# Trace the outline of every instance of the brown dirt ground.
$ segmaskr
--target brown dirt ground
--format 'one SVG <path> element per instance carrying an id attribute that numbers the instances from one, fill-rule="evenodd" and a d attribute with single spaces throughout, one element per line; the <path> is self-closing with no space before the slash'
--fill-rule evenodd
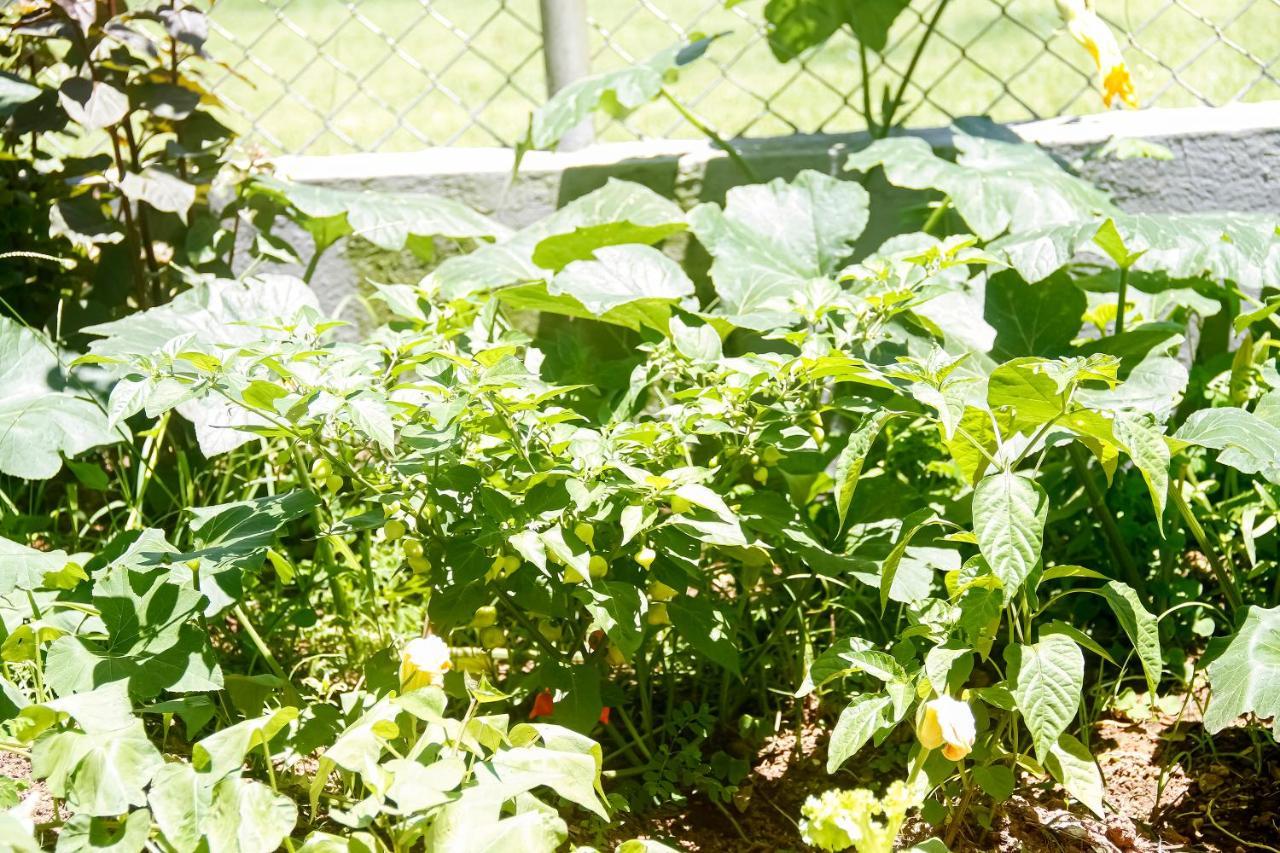
<path id="1" fill-rule="evenodd" d="M 1148 720 L 1134 720 L 1115 713 L 1092 726 L 1090 743 L 1107 782 L 1107 817 L 1099 820 L 1077 805 L 1069 804 L 1058 787 L 1023 783 L 1020 793 L 1001 807 L 990 833 L 975 827 L 952 846 L 956 853 L 1240 853 L 1253 850 L 1280 852 L 1280 748 L 1259 727 L 1227 729 L 1210 740 L 1203 730 L 1195 702 L 1187 702 L 1178 715 L 1159 714 Z M 825 736 L 819 724 L 804 729 L 798 756 L 792 733 L 771 738 L 759 752 L 753 772 L 743 787 L 745 808 L 720 808 L 702 799 L 642 816 L 625 816 L 609 833 L 611 839 L 648 838 L 699 853 L 746 853 L 750 851 L 798 851 L 804 849 L 796 825 L 804 798 L 832 787 L 876 786 L 871 779 L 830 778 L 824 771 Z M 918 825 L 903 834 L 923 838 L 935 834 Z"/>

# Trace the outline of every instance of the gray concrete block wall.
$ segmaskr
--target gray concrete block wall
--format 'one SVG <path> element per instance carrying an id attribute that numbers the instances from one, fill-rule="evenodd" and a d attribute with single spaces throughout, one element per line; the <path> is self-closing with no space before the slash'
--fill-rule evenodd
<path id="1" fill-rule="evenodd" d="M 1133 212 L 1202 212 L 1207 211 L 1280 212 L 1280 102 L 1213 108 L 1159 109 L 1111 113 L 1006 126 L 1001 132 L 1041 145 L 1083 176 L 1110 192 L 1120 207 Z M 455 198 L 516 229 L 535 221 L 613 177 L 636 181 L 682 201 L 721 200 L 729 188 L 746 180 L 735 164 L 722 153 L 703 141 L 664 140 L 651 142 L 598 145 L 575 153 L 534 152 L 526 156 L 518 177 L 512 178 L 513 153 L 506 149 L 444 149 L 406 153 L 281 158 L 276 165 L 282 177 L 336 187 L 405 193 L 424 192 Z M 846 155 L 870 142 L 865 134 L 784 137 L 741 142 L 740 151 L 762 178 L 790 177 L 806 167 L 840 175 Z M 334 308 L 357 291 L 361 264 L 339 244 L 321 262 L 312 282 L 326 307 Z M 1137 138 L 1164 145 L 1175 155 L 1172 160 L 1099 158 L 1091 155 L 1114 138 Z M 950 147 L 951 130 L 937 129 L 915 132 L 942 151 Z M 881 217 L 883 237 L 893 230 L 893 224 Z M 879 241 L 874 217 L 868 245 Z M 873 194 L 889 191 L 872 183 Z"/>

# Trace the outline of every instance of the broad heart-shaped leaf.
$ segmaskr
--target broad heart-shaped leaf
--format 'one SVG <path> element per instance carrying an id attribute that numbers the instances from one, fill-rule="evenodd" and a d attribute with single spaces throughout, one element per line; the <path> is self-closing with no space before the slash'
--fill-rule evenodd
<path id="1" fill-rule="evenodd" d="M 222 779 L 213 789 L 211 806 L 205 826 L 206 842 L 211 853 L 222 851 L 229 853 L 271 853 L 279 848 L 286 837 L 292 832 L 297 820 L 297 807 L 291 799 L 275 792 L 263 783 L 235 776 Z"/>
<path id="2" fill-rule="evenodd" d="M 685 227 L 685 214 L 674 202 L 639 184 L 610 179 L 601 187 L 569 203 L 549 216 L 492 245 L 483 246 L 473 252 L 446 259 L 422 280 L 419 286 L 429 291 L 439 290 L 444 297 L 451 298 L 525 282 L 549 280 L 553 272 L 569 261 L 591 258 L 600 247 L 638 242 L 643 243 L 655 242 Z"/>
<path id="3" fill-rule="evenodd" d="M 6 595 L 16 589 L 25 590 L 33 590 L 45 587 L 47 576 L 60 572 L 68 562 L 68 555 L 63 551 L 40 551 L 0 537 L 0 595 Z"/>
<path id="4" fill-rule="evenodd" d="M 713 603 L 702 597 L 694 598 L 681 596 L 669 602 L 668 609 L 672 624 L 684 639 L 700 654 L 735 675 L 739 672 L 740 664 L 738 648 L 729 619 L 729 610 Z"/>
<path id="5" fill-rule="evenodd" d="M 105 414 L 99 406 L 64 389 L 61 380 L 61 369 L 52 343 L 41 335 L 8 318 L 0 317 L 0 473 L 27 479 L 47 479 L 56 475 L 62 466 L 62 456 L 70 457 L 96 446 L 115 443 L 128 437 L 128 433 L 110 430 Z"/>
<path id="6" fill-rule="evenodd" d="M 1280 741 L 1280 607 L 1267 609 L 1251 605 L 1240 628 L 1230 640 L 1225 649 L 1207 668 L 1212 694 L 1204 719 L 1206 730 L 1215 733 L 1230 725 L 1243 715 L 1253 714 L 1262 719 L 1272 718 L 1273 737 Z"/>
<path id="7" fill-rule="evenodd" d="M 541 746 L 518 746 L 497 752 L 491 760 L 491 766 L 499 778 L 504 799 L 509 799 L 539 786 L 548 786 L 560 796 L 607 820 L 608 814 L 600 784 L 602 757 L 600 746 L 585 736 L 559 726 L 541 724 L 527 727 L 536 730 L 542 741 Z M 512 742 L 525 742 L 524 732 L 518 727 L 511 732 Z"/>
<path id="8" fill-rule="evenodd" d="M 76 814 L 59 830 L 56 853 L 140 853 L 146 844 L 151 830 L 151 815 L 148 810 L 142 809 L 128 813 L 122 825 L 112 827 L 107 820 L 84 814 Z"/>
<path id="9" fill-rule="evenodd" d="M 888 31 L 897 17 L 909 4 L 911 0 L 770 0 L 765 9 L 770 50 L 779 61 L 788 61 L 809 48 L 822 44 L 843 26 L 848 26 L 865 46 L 879 53 L 885 49 Z"/>
<path id="10" fill-rule="evenodd" d="M 66 799 L 75 812 L 96 816 L 119 815 L 145 803 L 144 789 L 164 760 L 147 736 L 141 720 L 136 719 L 119 729 L 91 734 L 70 730 L 47 734 L 38 739 L 32 749 L 32 773 L 38 778 L 44 779 L 55 796 Z"/>
<path id="11" fill-rule="evenodd" d="M 973 525 L 980 552 L 1002 584 L 1006 601 L 1013 599 L 1040 558 L 1049 501 L 1042 489 L 1028 476 L 1008 471 L 1003 471 L 984 478 L 975 489 L 972 502 Z"/>
<path id="12" fill-rule="evenodd" d="M 861 172 L 880 165 L 891 185 L 914 189 L 935 189 L 949 196 L 951 203 L 976 236 L 989 241 L 1008 231 L 1021 232 L 1059 223 L 1077 223 L 1116 210 L 1106 194 L 1062 169 L 1051 156 L 1034 145 L 999 141 L 966 134 L 957 129 L 953 138 L 958 154 L 955 164 L 938 157 L 924 140 L 910 136 L 876 141 L 863 150 L 851 154 L 844 167 Z"/>
<path id="13" fill-rule="evenodd" d="M 120 122 L 128 113 L 129 105 L 126 95 L 106 83 L 79 77 L 73 77 L 64 81 L 59 88 L 59 100 L 66 113 L 74 122 L 92 130 L 102 129 Z"/>
<path id="14" fill-rule="evenodd" d="M 664 85 L 672 81 L 680 68 L 701 57 L 716 36 L 708 36 L 689 43 L 666 48 L 646 61 L 624 69 L 588 76 L 562 88 L 531 116 L 528 134 L 516 147 L 516 168 L 524 153 L 530 150 L 544 150 L 555 146 L 564 135 L 584 121 L 599 109 L 613 118 L 621 118 L 658 97 Z"/>
<path id="15" fill-rule="evenodd" d="M 1071 796 L 1088 807 L 1095 815 L 1102 817 L 1104 813 L 1103 798 L 1105 787 L 1104 779 L 1093 756 L 1084 745 L 1072 735 L 1063 733 L 1052 747 L 1044 762 L 1046 768 Z"/>
<path id="16" fill-rule="evenodd" d="M 694 293 L 693 283 L 676 262 L 648 245 L 618 245 L 599 248 L 595 253 L 595 259 L 575 261 L 569 264 L 550 281 L 546 289 L 551 296 L 562 295 L 573 299 L 593 315 L 603 318 L 625 305 L 642 300 L 664 300 L 673 302 Z"/>
<path id="17" fill-rule="evenodd" d="M 1155 698 L 1162 671 L 1162 660 L 1158 626 L 1155 616 L 1146 610 L 1138 596 L 1137 592 L 1127 585 L 1117 581 L 1110 581 L 1101 588 L 1100 594 L 1107 601 L 1121 626 L 1129 638 L 1142 666 L 1151 697 Z"/>
<path id="18" fill-rule="evenodd" d="M 851 435 L 837 460 L 835 482 L 836 486 L 835 497 L 840 526 L 842 529 L 867 455 L 879 432 L 887 422 L 900 413 L 882 410 L 868 416 Z"/>
<path id="19" fill-rule="evenodd" d="M 1051 634 L 1041 637 L 1039 643 L 1007 647 L 1004 655 L 1011 670 L 1009 677 L 1018 709 L 1032 735 L 1037 756 L 1043 761 L 1075 715 L 1082 696 L 1084 671 L 1084 658 L 1079 646 L 1065 634 Z"/>
<path id="20" fill-rule="evenodd" d="M 993 358 L 1000 360 L 1029 356 L 1055 357 L 1068 353 L 1071 342 L 1080 331 L 1088 304 L 1085 294 L 1065 273 L 1034 285 L 1027 284 L 1012 271 L 1003 271 L 991 276 L 986 283 L 984 305 L 984 318 L 997 332 L 991 352 Z"/>
<path id="21" fill-rule="evenodd" d="M 192 750 L 192 763 L 197 770 L 216 781 L 239 769 L 250 751 L 268 742 L 298 717 L 298 708 L 287 706 L 251 720 L 246 720 L 218 731 L 195 744 Z"/>
<path id="22" fill-rule="evenodd" d="M 306 284 L 290 276 L 264 275 L 239 281 L 221 279 L 201 282 L 174 298 L 170 303 L 128 316 L 120 320 L 85 328 L 87 333 L 104 337 L 89 346 L 90 355 L 104 361 L 121 362 L 158 356 L 171 343 L 182 337 L 183 350 L 214 354 L 259 342 L 279 339 L 287 334 L 263 327 L 285 327 L 320 314 L 315 295 Z M 113 392 L 113 415 L 118 421 L 146 407 L 153 417 L 172 407 L 193 424 L 201 450 L 207 457 L 224 453 L 255 439 L 254 435 L 236 427 L 268 424 L 265 420 L 241 407 L 233 407 L 218 393 L 204 390 L 191 397 L 164 396 L 155 386 L 138 395 L 130 395 L 129 405 L 117 411 Z M 119 374 L 128 375 L 130 367 L 120 367 Z"/>
<path id="23" fill-rule="evenodd" d="M 148 794 L 148 806 L 165 841 L 179 853 L 193 853 L 205 836 L 212 802 L 213 786 L 219 779 L 197 772 L 188 762 L 167 763 L 157 771 Z"/>
<path id="24" fill-rule="evenodd" d="M 728 192 L 724 208 L 709 203 L 698 206 L 688 215 L 695 235 L 714 258 L 710 274 L 722 304 L 718 312 L 743 328 L 766 329 L 777 325 L 777 314 L 791 315 L 790 297 L 807 281 L 835 273 L 868 222 L 868 194 L 860 185 L 806 169 L 789 183 L 780 178 L 764 184 L 735 187 Z"/>
<path id="25" fill-rule="evenodd" d="M 833 730 L 829 744 L 826 766 L 827 773 L 832 773 L 866 744 L 879 729 L 890 723 L 887 712 L 893 700 L 886 694 L 864 694 L 854 698 L 842 712 Z"/>
<path id="26" fill-rule="evenodd" d="M 254 179 L 252 188 L 285 201 L 301 213 L 307 226 L 319 220 L 333 220 L 324 230 L 325 245 L 347 234 L 354 234 L 381 248 L 391 251 L 403 250 L 409 236 L 483 239 L 509 236 L 509 229 L 455 200 L 424 193 L 387 193 L 362 190 L 349 190 L 283 180 L 265 175 Z"/>
<path id="27" fill-rule="evenodd" d="M 1242 408 L 1213 408 L 1200 410 L 1191 414 L 1173 437 L 1176 441 L 1219 450 L 1218 461 L 1248 474 L 1260 474 L 1272 483 L 1280 483 L 1280 428 Z"/>
<path id="28" fill-rule="evenodd" d="M 144 202 L 157 211 L 175 213 L 184 222 L 196 196 L 196 187 L 177 176 L 156 168 L 147 168 L 140 172 L 127 172 L 120 178 L 119 185 L 121 193 L 130 200 L 136 202 Z"/>
<path id="29" fill-rule="evenodd" d="M 1165 214 L 1125 214 L 1114 210 L 1102 217 L 1017 230 L 1011 235 L 991 244 L 989 251 L 1002 257 L 1028 281 L 1036 282 L 1064 266 L 1080 251 L 1091 250 L 1096 254 L 1113 254 L 1120 245 L 1129 257 L 1138 256 L 1132 263 L 1133 270 L 1166 273 L 1173 279 L 1207 278 L 1217 281 L 1230 281 L 1253 293 L 1266 282 L 1274 282 L 1280 274 L 1280 242 L 1275 233 L 1280 220 L 1274 215 L 1227 213 Z"/>
<path id="30" fill-rule="evenodd" d="M 9 73 L 0 73 L 0 120 L 6 119 L 19 107 L 39 97 L 43 91 L 40 87 L 32 85 Z"/>

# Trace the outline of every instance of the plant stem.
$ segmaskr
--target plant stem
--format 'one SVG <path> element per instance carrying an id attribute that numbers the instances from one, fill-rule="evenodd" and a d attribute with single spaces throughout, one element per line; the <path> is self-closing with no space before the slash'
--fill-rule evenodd
<path id="1" fill-rule="evenodd" d="M 233 608 L 234 615 L 244 629 L 258 653 L 262 656 L 268 667 L 276 677 L 281 679 L 284 683 L 283 687 L 287 700 L 300 706 L 302 702 L 283 668 L 267 646 L 240 604 L 236 604 Z"/>
<path id="2" fill-rule="evenodd" d="M 1217 553 L 1210 543 L 1206 532 L 1187 504 L 1181 492 L 1181 480 L 1171 485 L 1170 495 L 1187 528 L 1210 563 L 1211 569 L 1226 598 L 1232 616 L 1244 604 L 1241 593 Z"/>
<path id="3" fill-rule="evenodd" d="M 1114 325 L 1114 336 L 1121 335 L 1124 331 L 1129 271 L 1127 266 L 1121 266 L 1119 272 L 1119 281 L 1116 314 Z"/>
<path id="4" fill-rule="evenodd" d="M 914 52 L 887 113 L 882 119 L 879 136 L 881 138 L 886 137 L 893 126 L 894 119 L 905 97 L 907 87 L 913 76 L 926 46 L 935 31 L 941 16 L 950 0 L 940 0 L 938 6 L 930 20 L 922 37 Z"/>
<path id="5" fill-rule="evenodd" d="M 698 131 L 708 137 L 713 143 L 722 148 L 749 181 L 758 183 L 762 180 L 750 165 L 732 145 L 725 140 L 716 132 L 696 117 L 663 87 L 660 92 L 661 96 L 672 105 L 677 112 Z"/>
<path id="6" fill-rule="evenodd" d="M 862 79 L 863 113 L 867 131 L 873 138 L 878 136 L 878 126 L 872 110 L 870 73 L 867 57 L 867 49 L 864 43 L 859 39 L 859 55 Z"/>
<path id="7" fill-rule="evenodd" d="M 921 229 L 925 234 L 932 234 L 935 227 L 941 222 L 951 205 L 951 201 L 948 196 L 940 202 L 927 219 Z"/>
<path id="8" fill-rule="evenodd" d="M 1129 551 L 1113 514 L 1106 503 L 1105 495 L 1088 470 L 1087 460 L 1082 449 L 1074 442 L 1068 446 L 1068 450 L 1073 466 L 1082 482 L 1094 513 L 1100 521 L 1114 559 L 1119 563 L 1129 584 L 1141 595 L 1145 595 L 1145 584 Z"/>

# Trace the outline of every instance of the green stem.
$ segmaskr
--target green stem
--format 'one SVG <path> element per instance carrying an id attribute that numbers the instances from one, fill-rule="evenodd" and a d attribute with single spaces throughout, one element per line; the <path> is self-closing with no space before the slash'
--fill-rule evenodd
<path id="1" fill-rule="evenodd" d="M 927 234 L 932 234 L 934 229 L 942 220 L 951 205 L 951 199 L 948 197 L 943 199 L 931 213 L 922 227 L 922 231 Z"/>
<path id="2" fill-rule="evenodd" d="M 258 653 L 262 656 L 268 667 L 276 677 L 283 681 L 285 694 L 288 701 L 300 706 L 300 698 L 283 668 L 265 643 L 241 605 L 237 603 L 233 608 L 233 612 L 237 620 L 244 629 Z"/>
<path id="3" fill-rule="evenodd" d="M 868 133 L 874 138 L 878 136 L 878 126 L 872 110 L 870 73 L 867 56 L 867 49 L 864 43 L 859 40 L 859 56 L 861 68 L 862 82 L 863 109 L 864 119 Z"/>
<path id="4" fill-rule="evenodd" d="M 1088 470 L 1087 458 L 1079 445 L 1073 442 L 1068 449 L 1072 464 L 1084 486 L 1089 501 L 1094 512 L 1101 524 L 1114 559 L 1119 563 L 1129 584 L 1141 595 L 1145 595 L 1145 584 L 1129 551 L 1113 514 L 1106 503 L 1105 495 Z"/>
<path id="5" fill-rule="evenodd" d="M 145 441 L 142 455 L 143 461 L 139 469 L 132 509 L 126 523 L 126 530 L 139 529 L 142 521 L 144 499 L 155 472 L 159 457 L 160 450 L 170 417 L 172 411 L 165 411 Z"/>
<path id="6" fill-rule="evenodd" d="M 1114 324 L 1114 335 L 1121 335 L 1124 331 L 1124 327 L 1127 299 L 1128 280 L 1129 272 L 1128 267 L 1122 266 L 1119 271 L 1119 281 L 1115 323 Z"/>
<path id="7" fill-rule="evenodd" d="M 1171 497 L 1188 530 L 1210 563 L 1212 571 L 1226 599 L 1232 615 L 1240 608 L 1244 606 L 1242 595 L 1217 553 L 1210 543 L 1206 532 L 1187 504 L 1181 493 L 1181 481 L 1173 484 L 1170 490 Z"/>
<path id="8" fill-rule="evenodd" d="M 716 132 L 696 117 L 664 88 L 660 92 L 661 96 L 672 105 L 677 112 L 698 131 L 709 138 L 713 143 L 722 148 L 749 181 L 758 183 L 762 180 L 750 165 L 732 145 L 725 140 Z"/>
<path id="9" fill-rule="evenodd" d="M 941 16 L 950 0 L 940 0 L 939 4 L 914 52 L 887 113 L 883 118 L 879 136 L 882 138 L 887 135 L 893 126 L 894 119 L 905 97 L 907 87 L 913 76 L 927 44 L 935 31 Z"/>

